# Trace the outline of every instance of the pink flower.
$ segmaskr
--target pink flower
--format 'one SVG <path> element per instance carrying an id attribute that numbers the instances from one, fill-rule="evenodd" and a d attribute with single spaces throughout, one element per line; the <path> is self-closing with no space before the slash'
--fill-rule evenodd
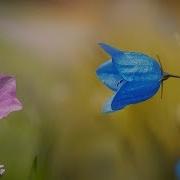
<path id="1" fill-rule="evenodd" d="M 18 111 L 22 109 L 22 105 L 20 101 L 17 99 L 16 94 L 16 81 L 15 77 L 11 76 L 4 75 L 0 75 L 0 119 L 1 119 L 5 117 L 10 113 L 14 111 Z"/>

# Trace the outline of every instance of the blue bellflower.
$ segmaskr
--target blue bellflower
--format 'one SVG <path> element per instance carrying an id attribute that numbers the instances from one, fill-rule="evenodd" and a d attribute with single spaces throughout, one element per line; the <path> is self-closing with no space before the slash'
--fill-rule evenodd
<path id="1" fill-rule="evenodd" d="M 96 72 L 99 79 L 109 88 L 115 93 L 105 104 L 103 108 L 103 112 L 113 112 L 122 109 L 128 105 L 138 103 L 146 100 L 154 96 L 159 89 L 162 82 L 170 77 L 180 78 L 179 76 L 169 74 L 163 71 L 160 64 L 156 60 L 149 56 L 142 53 L 136 52 L 123 51 L 115 48 L 103 43 L 100 43 L 101 48 L 107 53 L 111 56 L 111 59 L 99 66 Z"/>

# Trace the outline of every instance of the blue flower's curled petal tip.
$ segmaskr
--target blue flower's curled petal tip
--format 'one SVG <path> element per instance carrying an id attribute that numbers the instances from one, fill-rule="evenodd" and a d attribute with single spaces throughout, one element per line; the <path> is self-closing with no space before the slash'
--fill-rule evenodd
<path id="1" fill-rule="evenodd" d="M 100 47 L 107 53 L 112 57 L 114 57 L 119 56 L 123 54 L 123 51 L 120 51 L 120 50 L 113 47 L 107 44 L 103 43 L 99 43 Z"/>
<path id="2" fill-rule="evenodd" d="M 22 109 L 22 105 L 21 102 L 17 99 L 16 94 L 16 81 L 15 77 L 3 75 L 0 75 L 0 119 L 1 119 L 5 117 L 10 114 L 10 113 L 14 111 L 18 111 Z"/>
<path id="3" fill-rule="evenodd" d="M 105 103 L 102 109 L 102 113 L 107 113 L 105 114 L 113 112 L 112 107 L 111 109 L 111 104 L 114 97 L 115 96 L 113 96 L 109 98 Z"/>
<path id="4" fill-rule="evenodd" d="M 117 91 L 119 88 L 120 83 L 122 79 L 122 77 L 121 77 L 116 69 L 113 64 L 111 60 L 108 61 L 99 66 L 97 70 L 96 69 L 96 74 L 98 77 L 103 83 L 104 84 L 109 88 L 114 91 Z"/>
<path id="5" fill-rule="evenodd" d="M 112 109 L 112 103 L 115 97 L 115 95 L 112 96 L 112 97 L 107 100 L 102 109 L 102 112 L 108 114 L 106 113 L 111 113 L 116 111 L 119 110 L 123 109 L 125 106 L 125 105 L 119 103 L 118 105 L 119 106 L 115 108 L 117 109 Z"/>
<path id="6" fill-rule="evenodd" d="M 124 108 L 126 105 L 121 103 L 122 102 L 118 102 L 117 106 L 116 104 L 116 108 L 113 108 L 112 104 L 115 100 L 115 99 L 117 96 L 117 94 L 120 90 L 127 82 L 125 81 L 121 81 L 119 85 L 118 91 L 110 98 L 107 100 L 103 107 L 103 108 L 102 112 L 105 113 L 110 113 Z"/>

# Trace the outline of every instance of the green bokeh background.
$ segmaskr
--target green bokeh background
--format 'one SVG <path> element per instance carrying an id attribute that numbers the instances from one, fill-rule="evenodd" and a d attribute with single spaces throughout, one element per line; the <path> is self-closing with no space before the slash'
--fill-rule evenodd
<path id="1" fill-rule="evenodd" d="M 107 42 L 122 49 L 144 52 L 154 57 L 159 54 L 164 70 L 180 75 L 180 5 L 179 1 L 129 0 L 119 0 L 105 1 L 101 0 L 91 1 L 82 0 L 58 1 L 0 1 L 0 72 L 15 75 L 17 79 L 17 93 L 24 106 L 23 111 L 14 113 L 0 122 L 0 162 L 6 166 L 6 174 L 0 179 L 5 180 L 129 180 L 175 180 L 174 167 L 180 155 L 180 81 L 173 79 L 166 81 L 162 101 L 159 93 L 149 101 L 128 107 L 121 111 L 107 115 L 101 114 L 101 107 L 111 92 L 98 81 L 95 74 L 96 68 L 109 57 L 98 47 L 97 42 Z"/>

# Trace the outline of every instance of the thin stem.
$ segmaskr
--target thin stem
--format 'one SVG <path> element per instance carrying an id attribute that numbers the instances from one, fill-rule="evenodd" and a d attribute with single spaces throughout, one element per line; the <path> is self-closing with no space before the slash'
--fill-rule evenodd
<path id="1" fill-rule="evenodd" d="M 180 76 L 176 75 L 168 74 L 169 77 L 178 78 L 180 78 Z"/>

